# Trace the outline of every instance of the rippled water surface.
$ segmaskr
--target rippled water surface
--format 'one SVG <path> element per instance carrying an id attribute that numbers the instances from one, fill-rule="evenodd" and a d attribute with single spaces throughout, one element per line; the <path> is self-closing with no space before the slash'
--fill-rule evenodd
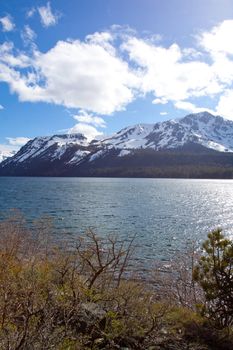
<path id="1" fill-rule="evenodd" d="M 136 233 L 137 255 L 148 265 L 153 258 L 166 260 L 173 256 L 178 250 L 182 250 L 187 241 L 204 239 L 209 231 L 220 225 L 229 235 L 233 235 L 233 180 L 200 180 L 166 179 L 125 179 L 85 178 L 25 178 L 1 177 L 0 182 L 0 219 L 4 216 L 7 210 L 14 208 L 20 209 L 29 219 L 38 218 L 42 216 L 48 216 L 53 218 L 56 235 L 62 238 L 69 239 L 76 236 L 89 227 L 93 228 L 101 235 L 111 234 L 115 233 L 126 239 Z"/>

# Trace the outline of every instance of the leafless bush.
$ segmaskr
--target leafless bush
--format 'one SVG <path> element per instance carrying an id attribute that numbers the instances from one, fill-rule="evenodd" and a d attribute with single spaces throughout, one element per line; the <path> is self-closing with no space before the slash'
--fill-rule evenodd
<path id="1" fill-rule="evenodd" d="M 116 286 L 119 287 L 122 278 L 127 268 L 132 255 L 133 244 L 135 236 L 131 239 L 128 244 L 125 242 L 121 242 L 115 237 L 109 236 L 105 239 L 98 237 L 96 233 L 90 229 L 86 232 L 85 237 L 81 237 L 78 241 L 76 247 L 78 258 L 80 262 L 80 273 L 86 277 L 85 282 L 90 290 L 93 286 L 103 278 L 106 280 L 116 282 Z"/>
<path id="2" fill-rule="evenodd" d="M 155 267 L 152 272 L 152 281 L 153 285 L 157 292 L 158 298 L 166 299 L 172 303 L 195 310 L 196 310 L 198 306 L 203 300 L 204 296 L 202 290 L 198 284 L 194 281 L 193 276 L 193 272 L 196 264 L 200 256 L 200 254 L 195 243 L 190 244 L 192 245 L 187 246 L 185 252 L 177 255 L 172 259 L 170 263 L 163 264 L 159 262 L 155 263 Z"/>
<path id="3" fill-rule="evenodd" d="M 120 343 L 128 342 L 135 348 L 139 349 L 145 338 L 157 330 L 161 316 L 165 313 L 166 309 L 163 305 L 155 307 L 153 295 L 147 290 L 143 284 L 130 281 L 125 279 L 125 273 L 132 255 L 134 237 L 126 243 L 112 237 L 99 238 L 91 229 L 77 241 L 76 247 L 72 250 L 64 244 L 55 245 L 49 241 L 47 233 L 48 223 L 42 222 L 27 226 L 23 218 L 18 215 L 0 222 L 0 348 L 8 350 L 31 349 L 64 349 L 71 349 L 98 348 L 96 342 L 101 342 L 111 348 Z"/>
<path id="4" fill-rule="evenodd" d="M 205 333 L 200 316 L 195 313 L 195 306 L 202 296 L 192 278 L 192 274 L 196 259 L 196 250 L 192 249 L 181 257 L 177 257 L 168 273 L 157 266 L 152 285 L 143 280 L 134 280 L 128 272 L 134 246 L 134 236 L 127 242 L 123 242 L 115 237 L 100 237 L 90 229 L 73 244 L 73 249 L 68 245 L 51 241 L 48 231 L 50 224 L 46 219 L 33 224 L 26 223 L 22 216 L 18 215 L 0 222 L 0 349 L 9 350 L 41 350 L 117 349 L 124 347 L 131 349 L 148 349 L 150 345 L 163 344 L 185 344 L 185 324 L 189 324 L 189 335 L 199 328 Z"/>

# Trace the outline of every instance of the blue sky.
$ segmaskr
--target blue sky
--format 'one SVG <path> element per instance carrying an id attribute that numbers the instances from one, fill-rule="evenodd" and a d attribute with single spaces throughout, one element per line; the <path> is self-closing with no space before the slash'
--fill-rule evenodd
<path id="1" fill-rule="evenodd" d="M 64 132 L 82 132 L 91 139 L 99 134 L 110 134 L 126 126 L 138 123 L 152 123 L 204 110 L 233 119 L 233 4 L 231 0 L 75 0 L 38 1 L 20 0 L 0 0 L 0 150 L 13 149 L 21 146 L 30 138 Z"/>

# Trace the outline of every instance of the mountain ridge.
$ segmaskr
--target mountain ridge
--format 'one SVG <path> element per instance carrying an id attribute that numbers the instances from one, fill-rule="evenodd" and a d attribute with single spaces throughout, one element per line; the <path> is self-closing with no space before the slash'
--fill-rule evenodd
<path id="1" fill-rule="evenodd" d="M 157 170 L 162 167 L 157 161 L 162 154 L 167 161 L 166 167 L 168 167 L 172 157 L 177 159 L 177 163 L 181 166 L 180 161 L 185 154 L 189 154 L 190 162 L 189 166 L 196 163 L 198 156 L 202 155 L 206 161 L 198 160 L 203 168 L 207 164 L 212 167 L 225 167 L 228 171 L 233 165 L 233 122 L 218 116 L 214 116 L 207 112 L 203 112 L 195 114 L 191 114 L 179 119 L 173 119 L 152 124 L 142 124 L 126 127 L 109 137 L 88 141 L 83 134 L 69 134 L 40 137 L 31 140 L 18 151 L 14 156 L 3 161 L 0 165 L 0 175 L 61 176 L 96 176 L 96 174 L 105 174 L 108 165 L 109 173 L 114 174 L 114 169 L 131 167 L 133 175 L 133 169 L 144 167 L 156 167 Z M 183 167 L 187 166 L 187 158 Z M 177 164 L 172 161 L 173 167 Z M 161 164 L 165 163 L 160 159 Z M 213 159 L 212 164 L 209 159 Z"/>

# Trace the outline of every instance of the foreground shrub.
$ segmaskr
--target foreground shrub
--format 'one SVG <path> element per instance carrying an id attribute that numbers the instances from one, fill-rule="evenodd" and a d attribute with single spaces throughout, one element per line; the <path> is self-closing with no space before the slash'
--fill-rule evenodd
<path id="1" fill-rule="evenodd" d="M 100 237 L 90 230 L 71 244 L 50 241 L 51 235 L 47 235 L 48 222 L 44 221 L 28 226 L 20 215 L 0 222 L 0 349 L 9 350 L 57 350 L 123 349 L 187 349 L 221 349 L 221 343 L 225 346 L 224 350 L 233 348 L 230 327 L 214 333 L 207 318 L 215 319 L 214 308 L 217 304 L 209 299 L 204 303 L 206 319 L 197 313 L 194 306 L 199 297 L 192 275 L 195 257 L 190 254 L 191 265 L 184 260 L 181 265 L 174 266 L 174 273 L 168 273 L 164 289 L 154 288 L 166 280 L 153 280 L 153 284 L 137 279 L 129 268 L 134 246 L 134 237 L 125 243 L 114 237 Z M 211 287 L 217 287 L 211 271 L 216 274 L 216 267 L 211 265 L 212 261 L 207 260 L 211 267 L 204 269 L 208 254 L 207 250 L 194 272 L 196 280 L 201 284 L 207 297 L 204 281 L 212 281 Z M 224 272 L 231 273 L 226 264 L 231 263 L 230 254 L 230 241 L 224 243 L 224 253 L 220 252 L 216 255 L 224 261 Z M 214 262 L 213 248 L 210 241 L 205 245 Z M 224 280 L 224 294 L 229 291 L 226 280 Z M 163 299 L 161 292 L 166 289 Z M 219 300 L 222 294 L 218 294 Z"/>
<path id="2" fill-rule="evenodd" d="M 161 304 L 155 304 L 153 292 L 141 283 L 134 281 L 132 277 L 126 280 L 125 274 L 132 252 L 133 238 L 127 243 L 120 241 L 113 237 L 100 238 L 94 232 L 89 231 L 75 242 L 72 247 L 50 243 L 42 228 L 47 225 L 36 225 L 28 229 L 24 221 L 20 216 L 0 223 L 0 349 L 8 350 L 29 349 L 92 349 L 107 348 L 112 349 L 122 346 L 129 346 L 134 349 L 142 349 L 145 338 L 158 331 L 161 326 L 161 321 L 168 308 Z"/>

